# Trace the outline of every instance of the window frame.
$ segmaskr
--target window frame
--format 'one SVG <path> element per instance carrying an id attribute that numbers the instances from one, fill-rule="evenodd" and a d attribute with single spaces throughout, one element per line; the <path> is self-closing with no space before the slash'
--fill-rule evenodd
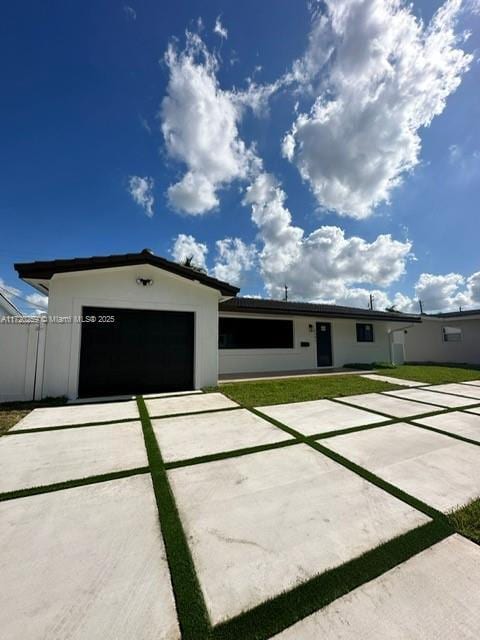
<path id="1" fill-rule="evenodd" d="M 374 327 L 373 323 L 360 323 L 356 322 L 356 343 L 375 343 L 375 334 Z M 371 334 L 369 339 L 365 331 L 365 327 L 370 327 Z M 363 336 L 361 333 L 360 328 L 363 328 Z"/>
<path id="2" fill-rule="evenodd" d="M 463 341 L 463 331 L 461 327 L 457 327 L 445 325 L 442 328 L 442 339 L 443 343 L 457 343 Z M 452 339 L 448 339 L 448 336 L 459 336 Z M 453 330 L 453 331 L 448 332 L 445 330 Z"/>

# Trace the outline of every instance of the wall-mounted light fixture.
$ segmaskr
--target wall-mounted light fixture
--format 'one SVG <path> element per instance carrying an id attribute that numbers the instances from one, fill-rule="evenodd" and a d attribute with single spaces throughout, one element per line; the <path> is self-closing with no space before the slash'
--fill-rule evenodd
<path id="1" fill-rule="evenodd" d="M 309 332 L 313 332 L 313 324 L 309 324 L 308 326 L 309 330 Z"/>
<path id="2" fill-rule="evenodd" d="M 152 286 L 153 284 L 153 280 L 148 278 L 137 278 L 136 281 L 137 285 L 140 285 L 145 287 L 148 286 Z"/>

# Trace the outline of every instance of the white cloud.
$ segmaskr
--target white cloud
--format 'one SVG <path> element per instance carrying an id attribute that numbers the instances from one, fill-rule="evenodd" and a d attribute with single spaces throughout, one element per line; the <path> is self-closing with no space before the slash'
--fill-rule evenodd
<path id="1" fill-rule="evenodd" d="M 254 265 L 256 257 L 256 247 L 253 245 L 248 245 L 238 238 L 226 238 L 216 242 L 217 254 L 216 263 L 212 271 L 213 275 L 217 278 L 235 285 L 240 285 L 244 271 L 251 269 Z"/>
<path id="2" fill-rule="evenodd" d="M 154 204 L 154 197 L 152 191 L 154 186 L 154 182 L 153 178 L 136 176 L 131 176 L 129 179 L 129 183 L 128 190 L 134 201 L 144 209 L 147 216 L 151 218 L 154 214 L 153 208 Z"/>
<path id="3" fill-rule="evenodd" d="M 468 183 L 478 178 L 480 174 L 480 150 L 466 151 L 459 145 L 453 143 L 449 148 L 449 161 L 452 166 L 452 175 L 455 180 L 463 184 Z"/>
<path id="4" fill-rule="evenodd" d="M 215 23 L 214 29 L 213 30 L 219 37 L 223 39 L 227 39 L 228 37 L 228 31 L 223 25 L 221 21 L 221 16 L 217 16 Z"/>
<path id="5" fill-rule="evenodd" d="M 216 186 L 206 178 L 203 174 L 189 171 L 183 177 L 180 181 L 175 184 L 170 186 L 167 191 L 169 200 L 173 207 L 179 211 L 192 215 L 199 215 L 211 210 L 216 207 L 219 203 L 215 190 Z"/>
<path id="6" fill-rule="evenodd" d="M 261 270 L 267 292 L 273 297 L 281 296 L 284 284 L 288 284 L 292 298 L 330 302 L 343 299 L 348 295 L 347 288 L 363 283 L 386 287 L 403 275 L 406 261 L 411 256 L 411 243 L 394 240 L 389 234 L 379 236 L 370 243 L 359 237 L 347 237 L 341 228 L 334 226 L 321 226 L 308 235 L 299 227 L 293 226 L 291 214 L 285 204 L 286 195 L 271 174 L 261 173 L 247 190 L 244 202 L 252 206 L 252 220 L 259 229 L 259 236 L 263 244 L 259 256 Z"/>
<path id="7" fill-rule="evenodd" d="M 464 277 L 459 274 L 451 273 L 444 275 L 435 275 L 427 273 L 422 273 L 419 278 L 415 286 L 415 297 L 422 302 L 424 312 L 438 311 L 454 307 L 456 303 L 456 296 L 460 293 L 460 289 L 465 283 Z"/>
<path id="8" fill-rule="evenodd" d="M 179 263 L 184 263 L 186 259 L 192 259 L 193 265 L 206 271 L 207 270 L 206 261 L 206 256 L 208 252 L 207 246 L 203 243 L 197 242 L 193 235 L 179 234 L 175 240 L 171 253 L 175 261 Z"/>
<path id="9" fill-rule="evenodd" d="M 137 15 L 136 11 L 132 7 L 128 5 L 124 5 L 123 8 L 125 14 L 128 19 L 135 21 L 137 17 Z"/>
<path id="10" fill-rule="evenodd" d="M 302 177 L 310 186 L 320 205 L 324 208 L 357 218 L 366 218 L 379 203 L 389 201 L 391 191 L 401 183 L 403 175 L 418 165 L 421 146 L 419 131 L 443 111 L 448 96 L 456 90 L 472 58 L 460 49 L 456 26 L 462 0 L 448 0 L 437 12 L 427 27 L 413 15 L 412 6 L 396 0 L 325 0 L 325 11 L 315 14 L 306 55 L 293 66 L 293 77 L 316 96 L 312 109 L 298 116 L 283 142 L 283 154 L 298 167 Z"/>
<path id="11" fill-rule="evenodd" d="M 480 271 L 474 273 L 469 277 L 467 279 L 467 295 L 469 299 L 469 304 L 474 305 L 480 305 Z"/>
<path id="12" fill-rule="evenodd" d="M 168 153 L 172 158 L 185 164 L 187 169 L 183 178 L 168 190 L 169 203 L 176 209 L 193 215 L 205 213 L 218 205 L 217 191 L 237 179 L 245 179 L 256 161 L 254 152 L 248 149 L 239 137 L 237 125 L 241 117 L 241 106 L 231 93 L 220 89 L 216 76 L 218 63 L 216 57 L 209 52 L 198 35 L 187 32 L 187 45 L 180 53 L 170 44 L 165 57 L 170 75 L 166 95 L 162 103 L 161 111 L 162 129 Z"/>
<path id="13" fill-rule="evenodd" d="M 422 273 L 415 285 L 415 298 L 422 301 L 423 308 L 424 312 L 429 313 L 437 311 L 441 311 L 458 310 L 459 307 L 472 307 L 480 305 L 480 271 L 472 274 L 467 278 L 457 273 L 453 273 L 438 275 L 427 273 Z"/>
<path id="14" fill-rule="evenodd" d="M 15 297 L 20 295 L 20 290 L 12 286 L 8 285 L 7 284 L 1 277 L 0 279 L 0 292 L 9 300 Z"/>
<path id="15" fill-rule="evenodd" d="M 35 307 L 37 311 L 43 311 L 47 310 L 48 306 L 48 297 L 39 293 L 33 293 L 26 296 L 26 301 Z"/>

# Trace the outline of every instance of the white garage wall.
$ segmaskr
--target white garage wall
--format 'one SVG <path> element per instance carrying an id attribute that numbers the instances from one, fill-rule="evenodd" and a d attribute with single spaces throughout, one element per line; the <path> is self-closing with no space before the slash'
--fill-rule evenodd
<path id="1" fill-rule="evenodd" d="M 219 374 L 259 372 L 290 371 L 306 369 L 313 369 L 317 367 L 315 330 L 317 322 L 331 322 L 333 367 L 340 367 L 347 363 L 358 362 L 369 363 L 375 361 L 390 362 L 390 353 L 388 329 L 397 324 L 378 321 L 373 321 L 375 342 L 371 343 L 356 343 L 356 320 L 295 316 L 223 313 L 219 317 L 282 319 L 292 320 L 294 324 L 294 349 L 219 349 Z M 300 347 L 302 340 L 310 343 L 309 347 Z M 313 325 L 313 331 L 309 330 L 309 325 Z"/>
<path id="2" fill-rule="evenodd" d="M 218 342 L 218 309 L 219 293 L 215 290 L 148 265 L 141 265 L 55 275 L 51 280 L 48 312 L 50 320 L 47 330 L 43 397 L 65 395 L 71 398 L 77 398 L 81 333 L 81 324 L 77 322 L 59 323 L 51 319 L 68 316 L 81 316 L 83 306 L 96 306 L 118 308 L 195 312 L 195 388 L 216 384 L 218 372 L 217 346 Z M 154 285 L 146 287 L 137 285 L 136 278 L 151 278 Z"/>
<path id="3" fill-rule="evenodd" d="M 410 328 L 405 336 L 405 356 L 407 361 L 416 362 L 463 363 L 480 364 L 480 319 L 467 319 L 463 320 L 443 318 L 445 319 L 430 318 L 423 316 L 422 323 Z M 462 331 L 462 340 L 458 342 L 443 342 L 442 327 L 459 327 Z"/>

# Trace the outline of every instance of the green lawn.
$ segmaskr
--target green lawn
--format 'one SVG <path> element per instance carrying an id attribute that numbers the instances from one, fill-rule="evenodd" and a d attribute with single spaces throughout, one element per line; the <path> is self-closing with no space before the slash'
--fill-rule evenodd
<path id="1" fill-rule="evenodd" d="M 354 375 L 336 376 L 329 376 L 323 375 L 316 377 L 286 378 L 282 379 L 244 382 L 223 384 L 214 390 L 220 391 L 232 399 L 245 406 L 258 406 L 329 398 L 374 392 L 386 391 L 401 388 L 400 386 L 371 380 Z"/>
<path id="2" fill-rule="evenodd" d="M 220 391 L 232 399 L 246 406 L 259 406 L 337 397 L 366 393 L 387 391 L 401 388 L 401 386 L 371 380 L 355 375 L 334 376 L 322 375 L 317 377 L 303 377 L 261 380 L 223 384 L 211 390 Z M 480 379 L 480 369 L 459 365 L 403 365 L 397 367 L 385 369 L 378 369 L 378 373 L 383 375 L 433 384 L 437 384 L 469 380 Z"/>
<path id="3" fill-rule="evenodd" d="M 422 365 L 407 364 L 383 371 L 378 370 L 378 373 L 389 376 L 407 379 L 426 383 L 437 384 L 466 381 L 480 379 L 480 368 L 473 368 L 466 365 L 432 365 L 420 364 Z"/>
<path id="4" fill-rule="evenodd" d="M 39 407 L 54 406 L 65 404 L 66 399 L 62 398 L 53 398 L 35 402 L 12 402 L 0 404 L 0 436 L 4 434 L 12 427 L 32 410 Z"/>
<path id="5" fill-rule="evenodd" d="M 449 518 L 456 531 L 476 542 L 480 545 L 480 497 L 460 509 L 452 513 Z"/>

